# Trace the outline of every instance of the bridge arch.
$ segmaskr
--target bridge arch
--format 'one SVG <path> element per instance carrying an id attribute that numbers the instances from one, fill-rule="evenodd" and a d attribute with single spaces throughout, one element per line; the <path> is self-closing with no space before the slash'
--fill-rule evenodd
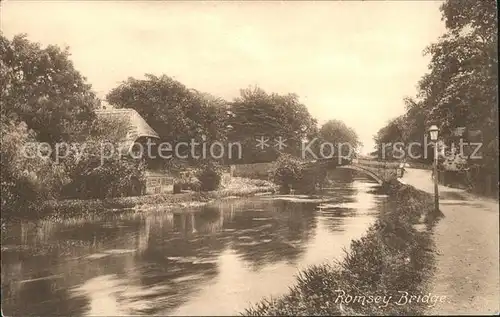
<path id="1" fill-rule="evenodd" d="M 342 165 L 344 166 L 339 166 L 336 168 L 347 169 L 358 171 L 368 176 L 377 182 L 378 182 L 379 185 L 383 185 L 384 184 L 384 180 L 379 176 L 371 171 L 362 167 L 355 165 Z"/>

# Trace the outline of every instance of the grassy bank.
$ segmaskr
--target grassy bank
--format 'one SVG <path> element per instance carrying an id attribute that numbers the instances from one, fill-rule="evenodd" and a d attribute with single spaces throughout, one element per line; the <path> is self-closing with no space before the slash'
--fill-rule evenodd
<path id="1" fill-rule="evenodd" d="M 265 299 L 248 309 L 242 314 L 251 316 L 288 315 L 395 315 L 422 314 L 432 299 L 423 297 L 417 303 L 415 299 L 410 303 L 406 300 L 412 295 L 426 295 L 427 280 L 432 275 L 434 264 L 433 246 L 429 230 L 417 230 L 414 225 L 422 222 L 430 229 L 437 219 L 434 215 L 431 196 L 410 186 L 395 183 L 389 185 L 387 189 L 389 195 L 387 212 L 381 213 L 376 221 L 369 229 L 365 236 L 358 240 L 354 240 L 342 261 L 311 267 L 298 274 L 296 283 L 285 296 L 273 299 Z M 376 296 L 381 296 L 375 305 Z"/>
<path id="2" fill-rule="evenodd" d="M 216 191 L 204 192 L 185 192 L 178 194 L 166 193 L 162 194 L 130 197 L 124 197 L 101 200 L 68 200 L 48 201 L 44 203 L 40 212 L 36 214 L 24 213 L 23 218 L 38 218 L 55 219 L 71 217 L 110 213 L 118 213 L 133 210 L 142 210 L 163 209 L 165 210 L 183 208 L 191 206 L 203 204 L 218 199 L 222 199 L 232 197 L 242 197 L 255 195 L 261 193 L 275 192 L 275 185 L 269 182 L 261 180 L 256 180 L 234 177 L 222 188 Z"/>

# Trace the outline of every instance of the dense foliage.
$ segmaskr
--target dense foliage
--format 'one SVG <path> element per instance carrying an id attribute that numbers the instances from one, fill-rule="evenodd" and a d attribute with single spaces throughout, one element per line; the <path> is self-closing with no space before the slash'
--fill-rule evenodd
<path id="1" fill-rule="evenodd" d="M 376 138 L 377 143 L 402 141 L 407 143 L 414 141 L 423 143 L 423 139 L 427 132 L 426 130 L 432 123 L 440 127 L 440 137 L 448 146 L 454 139 L 453 131 L 460 127 L 481 131 L 482 159 L 469 160 L 470 169 L 475 171 L 472 176 L 474 187 L 482 187 L 485 179 L 489 175 L 496 175 L 498 171 L 498 113 L 497 86 L 498 82 L 497 45 L 497 15 L 496 2 L 492 0 L 478 1 L 448 0 L 441 7 L 442 17 L 445 22 L 447 31 L 437 42 L 430 45 L 424 52 L 431 57 L 429 71 L 418 83 L 419 92 L 416 98 L 407 98 L 405 102 L 407 111 L 404 115 L 390 122 L 387 126 L 380 130 Z M 498 185 L 497 177 L 493 176 L 491 180 L 492 192 L 496 191 Z M 417 156 L 419 149 L 414 148 L 413 153 Z"/>
<path id="2" fill-rule="evenodd" d="M 349 127 L 343 122 L 339 120 L 330 120 L 323 124 L 319 131 L 319 137 L 321 141 L 329 142 L 334 145 L 333 152 L 332 154 L 336 156 L 351 156 L 356 154 L 361 144 L 356 133 L 353 129 Z M 326 149 L 323 154 L 326 156 L 330 155 Z"/>
<path id="3" fill-rule="evenodd" d="M 279 186 L 282 193 L 287 194 L 289 193 L 291 189 L 301 183 L 304 176 L 303 162 L 300 160 L 288 154 L 283 154 L 277 159 L 273 173 L 273 182 Z"/>
<path id="4" fill-rule="evenodd" d="M 221 183 L 222 177 L 222 173 L 221 169 L 217 166 L 213 164 L 209 164 L 200 169 L 200 170 L 197 174 L 197 179 L 199 180 L 201 189 L 203 191 L 212 191 L 218 189 Z"/>
<path id="5" fill-rule="evenodd" d="M 80 148 L 73 148 L 62 162 L 71 181 L 62 189 L 63 197 L 70 198 L 88 199 L 93 198 L 105 198 L 138 195 L 144 192 L 144 174 L 146 166 L 144 160 L 119 154 L 120 144 L 128 129 L 128 123 L 123 119 L 107 119 L 101 118 Z M 106 144 L 114 145 L 113 153 Z"/>
<path id="6" fill-rule="evenodd" d="M 219 189 L 222 181 L 222 168 L 215 162 L 206 161 L 198 165 L 197 168 L 192 169 L 188 169 L 180 174 L 180 175 L 174 184 L 174 193 L 178 194 L 183 190 L 188 190 L 197 192 L 200 191 L 213 191 Z"/>
<path id="7" fill-rule="evenodd" d="M 232 128 L 229 133 L 228 139 L 233 142 L 241 142 L 243 150 L 243 156 L 240 163 L 268 162 L 276 160 L 281 153 L 288 153 L 297 156 L 301 155 L 300 146 L 303 140 L 316 135 L 317 131 L 317 122 L 309 113 L 306 106 L 299 102 L 298 96 L 294 94 L 282 95 L 274 93 L 268 94 L 263 89 L 255 87 L 240 90 L 240 97 L 234 99 L 230 107 L 232 115 L 229 119 L 229 124 Z M 268 138 L 268 146 L 263 148 L 257 147 L 256 139 L 261 137 Z M 280 138 L 285 142 L 286 146 L 279 147 L 274 141 Z"/>
<path id="8" fill-rule="evenodd" d="M 40 201 L 53 198 L 57 198 L 59 190 L 68 180 L 62 167 L 55 164 L 50 157 L 38 155 L 38 144 L 35 139 L 34 132 L 29 130 L 26 124 L 23 122 L 19 124 L 9 121 L 5 118 L 1 119 L 1 151 L 0 162 L 1 177 L 0 181 L 1 185 L 1 209 L 3 215 L 7 215 L 13 211 L 24 214 L 32 210 L 36 210 Z"/>
<path id="9" fill-rule="evenodd" d="M 211 155 L 200 145 L 205 144 L 209 145 L 213 142 L 225 142 L 227 131 L 226 121 L 227 115 L 227 102 L 220 98 L 187 87 L 181 83 L 165 75 L 158 77 L 151 74 L 146 74 L 144 79 L 129 78 L 107 94 L 106 98 L 109 103 L 119 108 L 134 108 L 160 136 L 160 142 L 168 142 L 173 147 L 182 142 L 198 145 L 193 148 L 187 147 L 179 147 L 177 152 L 172 159 L 163 159 L 158 156 L 149 163 L 154 168 L 174 170 L 179 165 L 197 166 L 201 164 L 199 157 Z"/>
<path id="10" fill-rule="evenodd" d="M 301 147 L 303 142 L 318 137 L 319 141 L 314 145 L 319 146 L 321 141 L 350 143 L 355 150 L 359 145 L 356 133 L 340 121 L 331 121 L 324 125 L 322 135 L 318 134 L 317 122 L 309 113 L 306 106 L 299 102 L 298 96 L 293 94 L 281 95 L 274 93 L 268 93 L 257 87 L 240 90 L 240 96 L 229 102 L 189 88 L 165 75 L 157 76 L 146 74 L 145 79 L 130 78 L 111 91 L 106 97 L 109 102 L 118 107 L 130 107 L 136 109 L 160 135 L 161 139 L 174 145 L 178 143 L 193 140 L 210 144 L 215 141 L 241 145 L 241 147 L 226 147 L 227 151 L 222 161 L 226 163 L 250 163 L 275 161 L 281 153 L 288 153 L 298 157 L 302 156 Z M 202 153 L 179 153 L 188 155 L 189 166 L 200 165 L 199 160 L 191 158 Z M 266 146 L 258 147 L 257 140 L 260 136 L 267 140 Z M 280 138 L 285 143 L 281 147 L 275 142 Z M 171 168 L 174 162 L 169 162 L 162 167 Z M 317 147 L 312 151 L 317 153 Z"/>
<path id="11" fill-rule="evenodd" d="M 53 44 L 46 47 L 29 41 L 24 35 L 16 35 L 11 40 L 0 34 L 0 60 L 2 135 L 2 207 L 10 211 L 31 210 L 42 200 L 61 198 L 107 198 L 130 195 L 138 195 L 144 192 L 145 161 L 115 154 L 107 159 L 102 157 L 104 143 L 113 144 L 115 150 L 123 146 L 122 142 L 129 131 L 127 122 L 113 122 L 97 116 L 95 110 L 100 107 L 100 102 L 85 79 L 73 66 L 68 49 L 62 50 Z M 339 121 L 327 122 L 318 135 L 317 122 L 295 94 L 268 93 L 259 88 L 241 89 L 240 96 L 230 102 L 190 88 L 165 75 L 158 77 L 147 73 L 144 79 L 130 78 L 108 93 L 106 100 L 117 108 L 134 108 L 160 136 L 161 140 L 174 145 L 180 142 L 195 142 L 209 145 L 216 141 L 224 144 L 239 143 L 242 147 L 228 147 L 223 150 L 236 149 L 239 153 L 228 153 L 221 159 L 212 158 L 201 146 L 194 150 L 187 148 L 180 155 L 188 154 L 188 159 L 161 160 L 160 164 L 149 164 L 175 174 L 192 167 L 197 172 L 188 180 L 181 179 L 179 188 L 200 191 L 210 191 L 219 188 L 221 180 L 220 164 L 267 162 L 276 160 L 281 154 L 288 154 L 287 159 L 279 160 L 282 164 L 274 179 L 281 184 L 299 182 L 298 176 L 289 175 L 292 165 L 287 164 L 302 157 L 301 146 L 303 142 L 315 138 L 330 142 L 349 142 L 357 146 L 358 142 L 355 132 Z M 22 151 L 25 144 L 33 144 L 31 151 L 39 148 L 46 141 L 51 150 L 65 142 L 63 158 L 52 155 L 24 157 Z M 256 137 L 269 138 L 265 149 L 256 148 Z M 276 144 L 278 137 L 284 142 L 281 147 Z M 208 157 L 198 159 L 202 153 Z"/>
<path id="12" fill-rule="evenodd" d="M 1 116 L 6 117 L 16 122 L 24 121 L 36 134 L 36 140 L 53 144 L 62 141 L 68 141 L 87 133 L 94 122 L 95 116 L 94 109 L 99 106 L 99 101 L 91 90 L 90 86 L 75 68 L 69 57 L 69 52 L 53 45 L 43 48 L 37 43 L 30 42 L 24 35 L 15 35 L 11 41 L 0 33 L 0 80 L 1 84 L 0 100 Z"/>
<path id="13" fill-rule="evenodd" d="M 40 202 L 61 197 L 88 198 L 101 198 L 127 195 L 133 192 L 140 193 L 143 169 L 141 161 L 133 161 L 116 156 L 101 162 L 101 150 L 104 142 L 110 142 L 117 145 L 129 129 L 123 123 L 114 123 L 96 119 L 95 110 L 99 102 L 84 79 L 74 68 L 67 51 L 61 51 L 56 45 L 43 48 L 37 43 L 29 42 L 23 35 L 15 36 L 11 41 L 1 34 L 0 39 L 1 59 L 0 63 L 1 89 L 1 204 L 3 216 L 31 214 L 39 210 Z M 54 157 L 56 146 L 60 147 L 61 157 Z"/>
<path id="14" fill-rule="evenodd" d="M 145 165 L 138 160 L 126 157 L 121 158 L 115 157 L 105 160 L 103 165 L 98 153 L 94 152 L 85 159 L 79 162 L 70 171 L 71 182 L 63 188 L 63 193 L 66 198 L 92 199 L 102 199 L 115 197 L 132 196 L 141 195 L 144 191 L 144 177 Z"/>
<path id="15" fill-rule="evenodd" d="M 219 98 L 190 89 L 181 83 L 165 75 L 158 77 L 147 73 L 144 79 L 130 78 L 109 92 L 106 98 L 109 103 L 120 108 L 132 108 L 136 110 L 160 136 L 162 140 L 174 143 L 193 139 L 200 140 L 203 134 L 207 140 L 222 140 L 225 130 L 224 121 L 226 114 L 226 102 Z"/>

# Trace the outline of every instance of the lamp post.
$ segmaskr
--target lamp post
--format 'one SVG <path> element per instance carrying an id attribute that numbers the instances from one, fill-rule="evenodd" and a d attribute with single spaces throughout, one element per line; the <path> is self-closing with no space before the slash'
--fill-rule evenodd
<path id="1" fill-rule="evenodd" d="M 432 125 L 429 129 L 430 138 L 434 143 L 434 197 L 435 212 L 439 212 L 439 203 L 438 182 L 438 141 L 437 143 L 438 137 L 439 129 L 436 125 Z"/>

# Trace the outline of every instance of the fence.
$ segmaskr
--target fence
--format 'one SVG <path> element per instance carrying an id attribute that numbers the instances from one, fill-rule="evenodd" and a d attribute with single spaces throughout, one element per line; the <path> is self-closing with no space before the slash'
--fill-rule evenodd
<path id="1" fill-rule="evenodd" d="M 168 192 L 172 192 L 173 190 L 174 177 L 170 175 L 156 172 L 151 172 L 147 171 L 145 177 L 146 183 L 145 194 L 158 194 Z"/>

